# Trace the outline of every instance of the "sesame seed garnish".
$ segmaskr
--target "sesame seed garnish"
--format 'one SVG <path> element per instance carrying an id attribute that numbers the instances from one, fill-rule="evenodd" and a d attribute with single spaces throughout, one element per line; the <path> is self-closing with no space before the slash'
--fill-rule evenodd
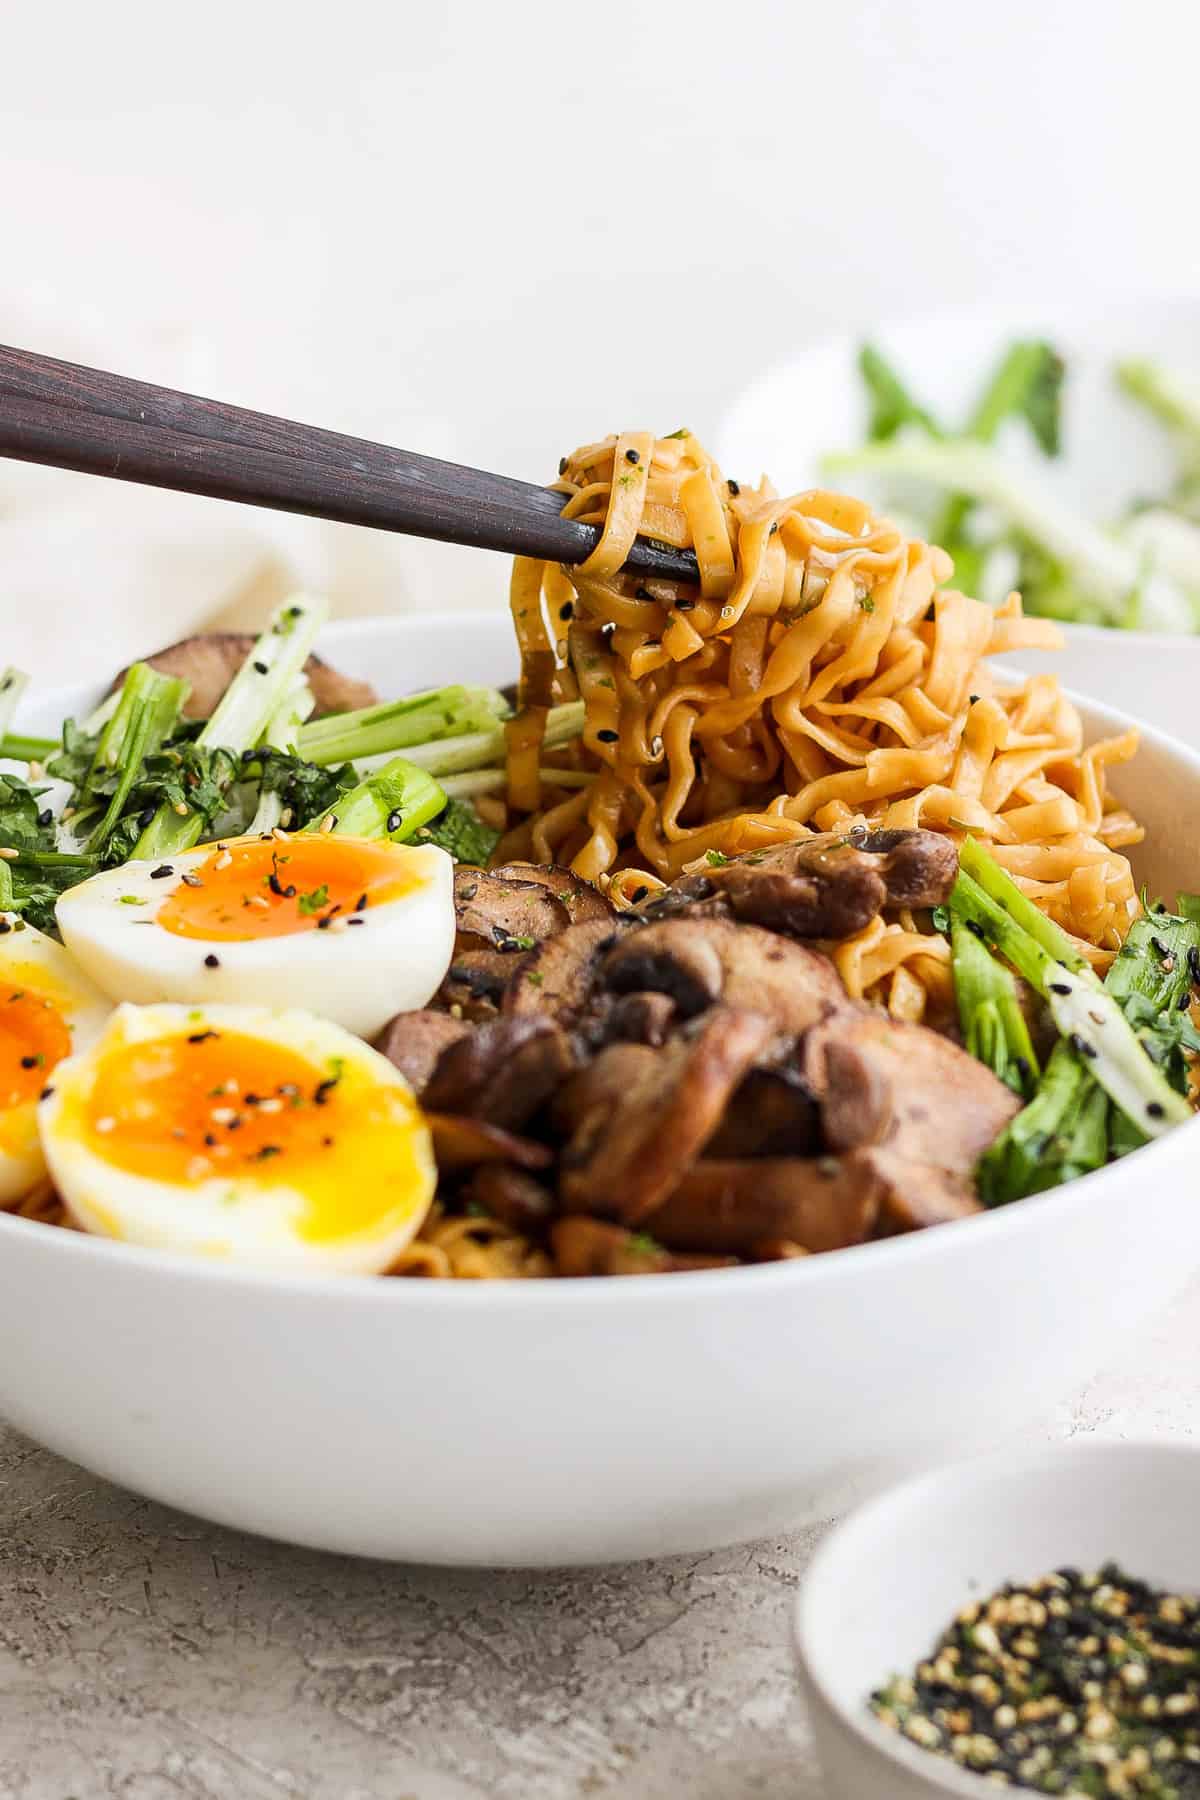
<path id="1" fill-rule="evenodd" d="M 233 860 L 231 852 L 226 849 L 222 849 L 214 860 L 214 868 L 219 871 L 231 865 Z"/>
<path id="2" fill-rule="evenodd" d="M 597 731 L 596 736 L 599 741 L 605 743 L 615 743 L 619 741 L 619 733 L 615 730 L 608 728 L 602 728 Z"/>
<path id="3" fill-rule="evenodd" d="M 173 868 L 170 864 L 161 864 L 150 871 L 150 879 L 157 880 L 171 877 L 174 873 Z"/>
<path id="4" fill-rule="evenodd" d="M 336 815 L 332 814 L 326 814 L 321 820 L 319 829 L 322 834 L 327 834 L 332 832 L 337 822 Z"/>
<path id="5" fill-rule="evenodd" d="M 289 834 L 278 825 L 272 829 L 271 836 L 278 841 L 285 842 L 289 842 Z"/>
<path id="6" fill-rule="evenodd" d="M 1030 1583 L 1010 1584 L 962 1608 L 924 1661 L 877 1692 L 869 1703 L 879 1720 L 911 1741 L 998 1784 L 1050 1794 L 1167 1797 L 1193 1794 L 1200 1757 L 1200 1704 L 1194 1673 L 1200 1650 L 1200 1600 L 1161 1591 L 1109 1564 L 1089 1573 L 1065 1567 Z M 1148 1723 L 1170 1720 L 1169 1734 Z"/>
<path id="7" fill-rule="evenodd" d="M 255 671 L 263 676 L 269 672 L 268 665 L 264 662 L 260 660 L 254 660 L 253 667 Z"/>
<path id="8" fill-rule="evenodd" d="M 220 965 L 218 956 L 214 953 L 209 953 L 204 958 L 204 966 L 210 970 L 218 968 Z"/>
<path id="9" fill-rule="evenodd" d="M 252 895 L 248 897 L 247 905 L 248 904 L 262 910 L 269 910 L 269 902 L 264 896 L 258 895 Z"/>
<path id="10" fill-rule="evenodd" d="M 116 1128 L 116 1118 L 107 1115 L 100 1118 L 95 1121 L 95 1129 L 98 1133 L 105 1134 L 111 1133 Z"/>
<path id="11" fill-rule="evenodd" d="M 17 850 L 6 846 L 0 846 L 0 860 L 9 861 L 14 861 L 18 859 L 19 853 Z"/>

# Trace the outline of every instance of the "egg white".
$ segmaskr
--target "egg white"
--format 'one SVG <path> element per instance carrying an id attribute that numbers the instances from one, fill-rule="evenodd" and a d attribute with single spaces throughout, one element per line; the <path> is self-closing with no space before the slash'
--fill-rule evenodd
<path id="1" fill-rule="evenodd" d="M 164 903 L 217 848 L 208 844 L 169 858 L 166 862 L 133 861 L 100 873 L 64 892 L 56 906 L 57 921 L 67 946 L 84 970 L 114 1001 L 246 1004 L 280 1007 L 299 1004 L 366 1038 L 374 1035 L 397 1012 L 423 1007 L 439 987 L 451 959 L 455 930 L 452 859 L 435 845 L 389 847 L 411 883 L 403 895 L 368 906 L 354 925 L 241 942 L 180 936 L 156 924 Z M 171 874 L 155 879 L 151 871 L 165 866 Z"/>
<path id="2" fill-rule="evenodd" d="M 300 1011 L 272 1012 L 254 1007 L 118 1006 L 99 1040 L 87 1051 L 60 1064 L 39 1109 L 39 1128 L 51 1177 L 71 1216 L 85 1230 L 144 1246 L 169 1249 L 259 1267 L 296 1271 L 382 1274 L 417 1233 L 433 1197 L 437 1176 L 429 1130 L 404 1077 L 382 1056 L 344 1029 Z M 128 1171 L 105 1158 L 102 1140 L 81 1129 L 80 1122 L 107 1057 L 127 1046 L 207 1031 L 232 1032 L 285 1048 L 311 1062 L 315 1084 L 340 1064 L 341 1080 L 386 1090 L 399 1101 L 397 1131 L 411 1151 L 408 1183 L 397 1183 L 381 1166 L 378 1214 L 370 1226 L 314 1241 L 299 1229 L 307 1202 L 302 1173 L 291 1180 L 279 1172 L 285 1160 L 235 1168 L 205 1179 L 175 1183 Z"/>
<path id="3" fill-rule="evenodd" d="M 60 1014 L 71 1035 L 72 1053 L 90 1046 L 100 1034 L 112 1008 L 106 996 L 94 986 L 63 947 L 13 914 L 0 913 L 0 998 L 18 989 L 47 999 Z M 45 1175 L 46 1166 L 37 1128 L 37 1097 L 0 1110 L 0 1205 L 9 1204 L 27 1195 Z"/>

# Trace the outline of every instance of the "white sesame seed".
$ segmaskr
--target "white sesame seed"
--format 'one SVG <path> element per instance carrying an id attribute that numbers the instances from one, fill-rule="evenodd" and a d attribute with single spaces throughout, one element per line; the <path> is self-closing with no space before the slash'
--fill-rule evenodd
<path id="1" fill-rule="evenodd" d="M 249 897 L 248 904 L 261 909 L 269 909 L 269 903 L 265 897 L 260 895 L 253 895 Z"/>
<path id="2" fill-rule="evenodd" d="M 281 1112 L 283 1108 L 283 1100 L 277 1097 L 269 1097 L 260 1101 L 258 1109 L 262 1114 L 272 1114 Z"/>
<path id="3" fill-rule="evenodd" d="M 106 1134 L 112 1132 L 116 1126 L 116 1118 L 109 1116 L 104 1116 L 95 1121 L 95 1131 Z"/>
<path id="4" fill-rule="evenodd" d="M 331 814 L 326 814 L 322 819 L 320 825 L 320 833 L 327 834 L 333 831 L 336 822 L 336 816 Z"/>
<path id="5" fill-rule="evenodd" d="M 228 1107 L 217 1107 L 212 1109 L 210 1116 L 215 1124 L 224 1126 L 229 1125 L 237 1116 L 235 1109 Z"/>
<path id="6" fill-rule="evenodd" d="M 214 867 L 217 870 L 221 870 L 231 865 L 233 859 L 231 853 L 226 849 L 223 848 L 215 860 Z"/>
<path id="7" fill-rule="evenodd" d="M 189 1180 L 199 1180 L 211 1173 L 211 1161 L 206 1157 L 197 1155 L 189 1160 L 186 1170 L 186 1175 Z"/>
<path id="8" fill-rule="evenodd" d="M 31 781 L 38 781 L 42 779 L 45 773 L 44 766 L 38 761 L 34 760 L 28 764 L 28 776 Z"/>
<path id="9" fill-rule="evenodd" d="M 13 861 L 17 860 L 19 853 L 16 849 L 10 848 L 6 846 L 0 846 L 0 860 L 9 861 Z"/>
<path id="10" fill-rule="evenodd" d="M 271 834 L 273 838 L 279 841 L 288 842 L 288 833 L 278 826 L 273 828 Z"/>

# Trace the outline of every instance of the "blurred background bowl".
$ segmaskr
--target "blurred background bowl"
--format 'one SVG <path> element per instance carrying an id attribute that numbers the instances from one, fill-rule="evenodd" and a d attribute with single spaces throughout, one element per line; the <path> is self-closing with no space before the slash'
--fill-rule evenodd
<path id="1" fill-rule="evenodd" d="M 856 360 L 864 338 L 877 345 L 924 404 L 940 417 L 962 418 L 1007 344 L 1017 337 L 1045 337 L 1062 353 L 1068 367 L 1063 396 L 1063 451 L 1053 460 L 1040 456 L 1024 431 L 1001 439 L 1005 456 L 1036 471 L 1038 482 L 1095 521 L 1112 519 L 1141 498 L 1167 489 L 1176 465 L 1166 432 L 1116 389 L 1112 365 L 1124 356 L 1152 356 L 1170 367 L 1194 372 L 1200 359 L 1200 296 L 1161 296 L 1051 301 L 952 309 L 823 338 L 770 367 L 745 388 L 720 422 L 714 450 L 725 472 L 755 480 L 765 469 L 782 492 L 828 483 L 820 464 L 828 452 L 860 446 L 867 428 L 867 403 Z M 1057 671 L 1066 685 L 1128 711 L 1191 743 L 1200 745 L 1200 639 L 1067 624 L 1065 653 L 1022 653 L 1021 669 Z M 842 477 L 848 486 L 870 492 L 866 479 Z"/>

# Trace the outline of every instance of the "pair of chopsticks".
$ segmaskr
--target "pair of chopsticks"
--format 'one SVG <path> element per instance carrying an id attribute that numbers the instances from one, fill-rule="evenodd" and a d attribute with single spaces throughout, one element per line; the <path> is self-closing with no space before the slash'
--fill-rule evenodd
<path id="1" fill-rule="evenodd" d="M 17 349 L 0 345 L 0 456 L 475 547 L 575 564 L 586 559 L 599 537 L 599 528 L 561 518 L 562 494 L 529 483 Z M 638 541 L 625 567 L 650 576 L 697 581 L 694 554 Z"/>

